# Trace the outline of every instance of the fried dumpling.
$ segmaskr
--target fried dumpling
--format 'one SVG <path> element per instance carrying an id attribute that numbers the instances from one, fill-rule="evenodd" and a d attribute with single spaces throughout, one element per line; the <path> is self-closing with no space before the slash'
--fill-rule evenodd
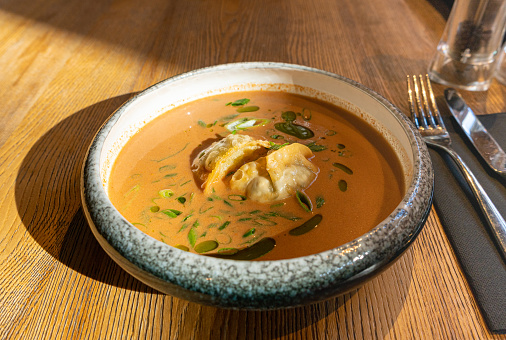
<path id="1" fill-rule="evenodd" d="M 307 146 L 297 143 L 293 143 L 270 153 L 266 156 L 245 164 L 238 169 L 232 177 L 230 184 L 232 189 L 241 193 L 253 200 L 261 202 L 267 202 L 284 199 L 295 194 L 297 190 L 301 190 L 307 188 L 315 179 L 319 170 L 316 166 L 308 160 L 313 156 L 312 152 Z"/>
<path id="2" fill-rule="evenodd" d="M 212 189 L 213 184 L 222 179 L 230 172 L 241 166 L 244 162 L 249 160 L 253 157 L 255 153 L 266 150 L 270 145 L 267 141 L 259 140 L 255 140 L 247 135 L 230 134 L 226 138 L 214 143 L 200 154 L 194 161 L 192 165 L 193 170 L 201 180 L 203 189 L 206 194 L 210 194 Z"/>

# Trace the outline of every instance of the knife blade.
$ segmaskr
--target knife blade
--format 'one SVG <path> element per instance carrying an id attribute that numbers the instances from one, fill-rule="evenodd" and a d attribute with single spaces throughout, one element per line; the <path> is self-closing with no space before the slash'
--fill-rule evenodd
<path id="1" fill-rule="evenodd" d="M 465 134 L 486 162 L 491 168 L 502 176 L 506 177 L 506 154 L 501 147 L 481 123 L 472 110 L 465 102 L 460 94 L 454 88 L 448 88 L 444 91 L 446 101 L 451 113 Z"/>

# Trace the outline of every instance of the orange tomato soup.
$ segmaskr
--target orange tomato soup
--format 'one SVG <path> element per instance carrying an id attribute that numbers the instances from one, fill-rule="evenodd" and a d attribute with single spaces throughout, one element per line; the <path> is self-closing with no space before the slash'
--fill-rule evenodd
<path id="1" fill-rule="evenodd" d="M 283 92 L 252 91 L 223 94 L 194 101 L 172 109 L 149 123 L 130 139 L 120 153 L 113 167 L 109 183 L 109 195 L 113 204 L 124 217 L 143 232 L 165 243 L 191 252 L 234 259 L 275 260 L 309 255 L 331 249 L 354 239 L 370 230 L 389 215 L 400 202 L 404 193 L 404 176 L 398 157 L 381 134 L 357 116 L 339 107 L 312 98 Z M 208 146 L 232 133 L 249 135 L 255 139 L 268 141 L 272 148 L 265 149 L 265 154 L 295 142 L 308 146 L 313 154 L 308 160 L 318 168 L 315 180 L 307 187 L 288 198 L 265 203 L 259 203 L 233 191 L 228 184 L 235 168 L 208 194 L 204 194 L 202 184 L 192 170 L 192 163 Z"/>

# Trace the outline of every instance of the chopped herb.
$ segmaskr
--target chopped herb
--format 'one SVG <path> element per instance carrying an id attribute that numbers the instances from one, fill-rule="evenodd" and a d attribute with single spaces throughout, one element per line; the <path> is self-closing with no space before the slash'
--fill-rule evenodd
<path id="1" fill-rule="evenodd" d="M 353 175 L 353 171 L 349 168 L 343 164 L 341 163 L 333 163 L 332 165 L 338 168 L 346 173 L 351 175 L 352 173 Z"/>
<path id="2" fill-rule="evenodd" d="M 252 218 L 250 217 L 246 218 L 242 218 L 237 221 L 242 222 L 252 220 Z"/>
<path id="3" fill-rule="evenodd" d="M 223 201 L 225 204 L 231 206 L 229 207 L 233 207 L 233 205 L 229 202 L 227 200 L 223 200 Z"/>
<path id="4" fill-rule="evenodd" d="M 323 197 L 324 196 L 317 196 L 316 199 L 316 206 L 317 208 L 321 208 L 324 205 L 325 201 Z"/>
<path id="5" fill-rule="evenodd" d="M 160 212 L 160 207 L 158 206 L 152 206 L 151 208 L 150 206 L 150 211 L 154 213 L 158 212 L 159 210 Z"/>
<path id="6" fill-rule="evenodd" d="M 284 139 L 284 138 L 283 136 L 278 134 L 274 134 L 274 135 L 269 136 L 274 139 Z"/>
<path id="7" fill-rule="evenodd" d="M 172 218 L 174 218 L 182 214 L 182 212 L 174 209 L 164 209 L 166 210 L 162 210 L 161 212 L 168 216 Z"/>
<path id="8" fill-rule="evenodd" d="M 306 145 L 311 151 L 316 152 L 322 151 L 327 149 L 327 147 L 323 145 L 318 145 L 314 142 L 313 142 Z"/>
<path id="9" fill-rule="evenodd" d="M 245 234 L 244 233 L 242 237 L 245 238 L 251 236 L 255 233 L 256 229 L 257 228 L 253 228 L 249 229 Z"/>
<path id="10" fill-rule="evenodd" d="M 301 218 L 291 214 L 291 213 L 279 211 L 273 212 L 275 211 L 265 214 L 268 216 L 277 217 L 281 217 L 292 221 L 296 221 L 301 219 Z"/>
<path id="11" fill-rule="evenodd" d="M 196 234 L 195 229 L 193 226 L 189 231 L 187 237 L 190 244 L 192 246 L 190 247 L 194 247 L 197 239 L 197 235 Z"/>
<path id="12" fill-rule="evenodd" d="M 178 233 L 182 231 L 188 227 L 190 225 L 186 223 L 182 225 L 178 232 Z"/>
<path id="13" fill-rule="evenodd" d="M 239 106 L 244 105 L 248 103 L 249 103 L 250 99 L 244 98 L 243 99 L 235 100 L 237 101 L 227 103 L 226 106 L 230 105 L 233 106 Z"/>
<path id="14" fill-rule="evenodd" d="M 337 132 L 333 130 L 327 130 L 325 133 L 325 135 L 329 136 L 333 136 L 337 134 Z"/>
<path id="15" fill-rule="evenodd" d="M 179 203 L 184 204 L 186 202 L 186 198 L 185 198 L 181 196 L 182 197 L 178 197 L 177 200 Z"/>
<path id="16" fill-rule="evenodd" d="M 140 190 L 140 186 L 141 185 L 137 184 L 127 191 L 127 192 L 124 196 L 126 197 L 130 195 L 132 193 L 136 193 Z"/>
<path id="17" fill-rule="evenodd" d="M 204 121 L 200 120 L 198 122 L 199 127 L 200 126 L 206 128 L 207 126 L 207 125 Z"/>
<path id="18" fill-rule="evenodd" d="M 257 214 L 261 212 L 261 210 L 254 210 L 248 213 L 251 215 Z"/>
<path id="19" fill-rule="evenodd" d="M 307 212 L 311 212 L 312 210 L 312 205 L 311 201 L 308 196 L 304 193 L 300 191 L 298 191 L 297 190 L 296 195 L 297 200 L 302 208 Z"/>
<path id="20" fill-rule="evenodd" d="M 184 222 L 188 220 L 189 218 L 193 216 L 193 213 L 188 214 L 190 215 L 185 216 L 182 220 Z"/>
<path id="21" fill-rule="evenodd" d="M 229 195 L 228 198 L 229 200 L 234 201 L 244 201 L 248 198 L 246 196 L 242 195 Z"/>
<path id="22" fill-rule="evenodd" d="M 203 214 L 210 210 L 214 208 L 214 206 L 207 207 L 203 206 L 199 209 L 199 213 L 202 214 Z"/>
<path id="23" fill-rule="evenodd" d="M 186 148 L 190 143 L 188 142 L 183 148 L 176 152 L 170 155 L 159 160 L 155 160 L 153 161 L 160 162 L 161 162 L 178 154 L 186 149 Z"/>
<path id="24" fill-rule="evenodd" d="M 189 180 L 185 182 L 180 185 L 180 187 L 181 187 L 191 182 L 191 180 Z"/>
<path id="25" fill-rule="evenodd" d="M 345 192 L 346 191 L 348 186 L 346 181 L 344 180 L 340 180 L 338 183 L 339 189 L 343 192 Z"/>
<path id="26" fill-rule="evenodd" d="M 233 119 L 237 117 L 238 116 L 240 115 L 238 114 L 230 114 L 232 115 L 228 115 L 221 118 L 222 121 L 228 121 Z"/>
<path id="27" fill-rule="evenodd" d="M 273 204 L 269 207 L 271 208 L 280 207 L 285 205 L 286 203 L 284 202 L 279 203 Z"/>
<path id="28" fill-rule="evenodd" d="M 169 178 L 177 176 L 177 173 L 172 173 L 165 175 L 164 178 Z"/>
<path id="29" fill-rule="evenodd" d="M 254 222 L 256 225 L 267 226 L 272 226 L 277 225 L 277 223 L 266 218 L 263 218 L 262 217 L 255 219 Z"/>
<path id="30" fill-rule="evenodd" d="M 166 165 L 159 168 L 159 172 L 163 172 L 175 169 L 178 166 L 174 164 L 170 164 L 172 165 Z"/>
<path id="31" fill-rule="evenodd" d="M 344 149 L 345 147 L 345 145 L 343 144 L 337 144 L 337 148 L 340 149 Z"/>
<path id="32" fill-rule="evenodd" d="M 223 223 L 218 229 L 218 230 L 222 230 L 226 228 L 231 222 L 229 221 L 227 221 Z"/>
<path id="33" fill-rule="evenodd" d="M 283 144 L 277 144 L 273 142 L 269 141 L 270 146 L 271 145 L 269 149 L 272 150 L 278 150 L 287 145 L 289 145 L 289 143 L 287 142 Z"/>
<path id="34" fill-rule="evenodd" d="M 158 192 L 158 194 L 163 198 L 169 198 L 173 196 L 174 194 L 174 192 L 170 189 L 163 189 Z"/>

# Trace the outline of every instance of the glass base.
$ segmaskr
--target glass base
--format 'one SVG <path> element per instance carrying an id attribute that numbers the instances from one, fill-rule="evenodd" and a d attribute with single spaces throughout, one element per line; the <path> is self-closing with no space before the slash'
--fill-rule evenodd
<path id="1" fill-rule="evenodd" d="M 495 58 L 488 56 L 475 56 L 468 59 L 464 62 L 455 59 L 451 57 L 446 44 L 440 45 L 428 69 L 429 76 L 432 81 L 460 89 L 471 91 L 486 91 L 490 86 L 494 74 L 495 62 Z"/>

